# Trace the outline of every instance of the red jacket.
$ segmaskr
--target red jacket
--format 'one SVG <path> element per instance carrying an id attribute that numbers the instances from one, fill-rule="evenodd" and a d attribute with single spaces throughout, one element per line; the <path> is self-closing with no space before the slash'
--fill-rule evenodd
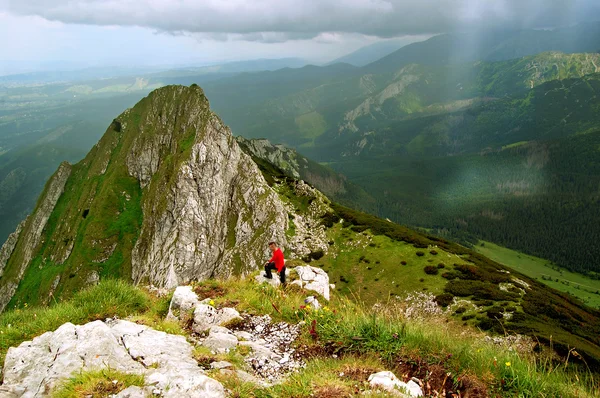
<path id="1" fill-rule="evenodd" d="M 284 257 L 282 252 L 280 248 L 277 248 L 273 254 L 272 258 L 268 261 L 270 262 L 274 262 L 277 270 L 279 273 L 284 267 Z"/>

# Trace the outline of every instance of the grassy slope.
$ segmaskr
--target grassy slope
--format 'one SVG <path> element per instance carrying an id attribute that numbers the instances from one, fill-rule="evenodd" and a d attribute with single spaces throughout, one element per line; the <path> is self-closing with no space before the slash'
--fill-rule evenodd
<path id="1" fill-rule="evenodd" d="M 469 249 L 433 236 L 427 236 L 405 227 L 332 203 L 333 212 L 324 217 L 323 222 L 327 227 L 330 249 L 325 256 L 311 256 L 313 265 L 322 267 L 332 276 L 332 281 L 341 292 L 351 298 L 370 305 L 376 302 L 383 303 L 396 300 L 407 294 L 426 290 L 437 295 L 436 300 L 444 306 L 456 299 L 470 300 L 469 304 L 452 306 L 456 318 L 483 329 L 503 333 L 508 330 L 530 335 L 542 342 L 551 343 L 558 352 L 566 355 L 571 347 L 577 347 L 579 352 L 584 352 L 589 363 L 595 368 L 600 368 L 600 311 L 591 309 L 573 297 L 551 290 L 546 286 L 517 272 L 506 273 L 505 267 Z M 270 177 L 269 184 L 287 184 L 282 172 L 272 165 L 260 163 L 263 172 Z M 520 295 L 519 284 L 513 278 L 523 280 L 528 286 L 524 295 Z M 432 266 L 434 275 L 425 273 L 425 266 Z M 291 260 L 290 264 L 297 265 L 302 264 L 304 260 Z M 503 318 L 503 312 L 512 314 L 511 318 Z"/>
<path id="2" fill-rule="evenodd" d="M 418 320 L 404 318 L 400 307 L 389 307 L 375 313 L 335 293 L 325 310 L 318 312 L 301 308 L 306 293 L 292 287 L 284 291 L 255 283 L 250 280 L 208 281 L 201 284 L 197 291 L 219 293 L 211 295 L 217 307 L 234 305 L 238 310 L 258 315 L 268 314 L 276 321 L 296 322 L 305 321 L 297 347 L 308 363 L 306 368 L 292 374 L 282 383 L 265 389 L 243 382 L 236 378 L 209 371 L 208 375 L 218 379 L 238 397 L 308 397 L 353 396 L 368 388 L 366 378 L 371 373 L 389 369 L 402 377 L 416 376 L 427 382 L 426 392 L 449 390 L 500 397 L 526 396 L 567 397 L 593 397 L 593 382 L 585 372 L 578 372 L 574 366 L 554 362 L 548 357 L 513 351 L 487 343 L 479 332 L 439 318 L 422 317 Z M 180 324 L 164 321 L 170 297 L 156 298 L 144 291 L 121 282 L 108 281 L 79 293 L 69 300 L 48 308 L 32 307 L 0 314 L 0 364 L 8 347 L 30 339 L 69 321 L 78 324 L 115 315 L 172 333 L 189 334 L 184 322 Z M 143 380 L 130 380 L 123 374 L 112 375 L 109 370 L 98 370 L 77 375 L 60 390 L 60 397 L 75 397 L 79 390 L 90 391 L 107 385 L 107 380 L 120 380 L 119 388 L 110 389 L 112 394 L 130 384 L 140 384 Z M 243 361 L 249 350 L 235 350 L 225 355 L 215 355 L 198 346 L 195 358 L 204 366 L 216 360 L 228 360 L 238 369 L 251 371 Z M 314 324 L 316 335 L 308 333 Z"/>
<path id="3" fill-rule="evenodd" d="M 600 308 L 600 280 L 595 280 L 580 274 L 571 272 L 565 269 L 559 267 L 546 260 L 496 245 L 490 242 L 480 242 L 482 243 L 474 246 L 474 250 L 499 263 L 503 264 L 543 283 L 557 290 L 571 294 L 590 306 L 596 308 Z"/>

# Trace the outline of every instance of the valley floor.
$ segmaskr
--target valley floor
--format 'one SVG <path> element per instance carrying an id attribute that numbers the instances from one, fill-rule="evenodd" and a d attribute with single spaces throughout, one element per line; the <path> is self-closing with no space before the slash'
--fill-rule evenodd
<path id="1" fill-rule="evenodd" d="M 600 280 L 595 280 L 578 273 L 571 272 L 554 264 L 547 260 L 515 251 L 486 241 L 480 241 L 473 249 L 478 252 L 495 261 L 514 269 L 519 272 L 543 283 L 557 290 L 568 293 L 578 298 L 587 305 L 591 307 L 600 309 Z"/>

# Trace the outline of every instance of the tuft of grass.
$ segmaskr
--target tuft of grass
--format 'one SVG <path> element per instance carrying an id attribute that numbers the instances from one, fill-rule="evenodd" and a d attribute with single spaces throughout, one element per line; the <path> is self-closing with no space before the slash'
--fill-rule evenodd
<path id="1" fill-rule="evenodd" d="M 145 383 L 144 375 L 122 373 L 111 368 L 104 369 L 81 372 L 75 375 L 58 387 L 51 395 L 52 398 L 88 398 L 86 397 L 101 398 L 110 397 L 131 386 L 143 387 Z"/>

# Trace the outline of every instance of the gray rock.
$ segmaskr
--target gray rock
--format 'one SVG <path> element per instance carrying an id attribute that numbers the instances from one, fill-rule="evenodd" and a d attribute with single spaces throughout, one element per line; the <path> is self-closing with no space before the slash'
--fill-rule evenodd
<path id="1" fill-rule="evenodd" d="M 217 362 L 212 362 L 210 365 L 211 369 L 222 369 L 234 367 L 232 366 L 234 365 L 226 361 L 219 361 Z"/>
<path id="2" fill-rule="evenodd" d="M 26 219 L 19 224 L 14 232 L 10 234 L 0 249 L 0 277 L 2 277 L 3 273 L 8 261 L 14 250 L 21 232 L 26 221 Z"/>
<path id="3" fill-rule="evenodd" d="M 217 309 L 207 304 L 198 304 L 194 312 L 194 323 L 192 327 L 196 333 L 201 333 L 209 329 L 213 326 L 218 326 L 232 321 L 237 319 L 241 320 L 242 319 L 236 309 L 230 308 Z"/>
<path id="4" fill-rule="evenodd" d="M 299 280 L 295 282 L 298 283 L 300 287 L 317 292 L 327 300 L 330 298 L 330 290 L 328 274 L 323 270 L 319 268 L 308 266 L 299 266 L 294 268 L 294 271 L 298 274 Z"/>
<path id="5" fill-rule="evenodd" d="M 226 375 L 230 377 L 237 377 L 240 381 L 257 385 L 264 388 L 270 387 L 271 385 L 258 378 L 247 372 L 242 370 L 221 369 L 220 372 L 221 374 Z"/>
<path id="6" fill-rule="evenodd" d="M 251 333 L 244 331 L 235 331 L 234 334 L 239 340 L 250 341 L 254 339 L 254 337 Z"/>
<path id="7" fill-rule="evenodd" d="M 181 312 L 187 312 L 192 310 L 199 304 L 199 300 L 197 294 L 193 290 L 191 286 L 180 286 L 176 288 L 174 293 L 170 304 L 169 311 L 167 315 L 167 319 L 178 319 Z"/>
<path id="8" fill-rule="evenodd" d="M 210 332 L 207 338 L 203 341 L 202 345 L 217 353 L 227 353 L 238 345 L 238 340 L 236 336 L 230 333 L 226 333 L 215 329 L 216 328 L 211 328 Z"/>
<path id="9" fill-rule="evenodd" d="M 30 341 L 9 349 L 5 362 L 3 389 L 19 397 L 29 397 L 34 398 L 46 396 L 59 382 L 75 372 L 108 367 L 126 373 L 144 374 L 147 385 L 160 390 L 163 397 L 195 397 L 200 396 L 219 398 L 226 396 L 221 384 L 205 375 L 198 366 L 192 355 L 192 347 L 183 336 L 172 335 L 130 322 L 119 320 L 109 325 L 98 320 L 81 326 L 76 326 L 69 323 L 63 325 L 54 332 L 48 332 Z"/>
<path id="10" fill-rule="evenodd" d="M 143 388 L 135 386 L 131 386 L 113 396 L 113 398 L 147 398 L 152 396 L 152 388 Z"/>
<path id="11" fill-rule="evenodd" d="M 313 296 L 309 296 L 303 301 L 308 305 L 310 305 L 313 309 L 318 311 L 321 307 L 319 301 Z"/>

